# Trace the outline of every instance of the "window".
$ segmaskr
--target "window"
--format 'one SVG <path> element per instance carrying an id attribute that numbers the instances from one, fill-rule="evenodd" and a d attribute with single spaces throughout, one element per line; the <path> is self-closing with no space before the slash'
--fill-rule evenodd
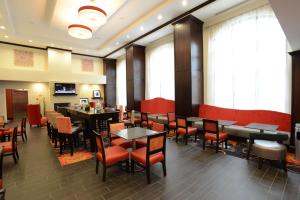
<path id="1" fill-rule="evenodd" d="M 206 100 L 208 104 L 229 108 L 244 109 L 260 109 L 271 110 L 290 113 L 290 98 L 291 94 L 290 90 L 291 68 L 290 64 L 288 64 L 287 43 L 285 36 L 272 10 L 268 5 L 246 13 L 242 15 L 208 28 L 208 51 L 207 74 L 207 84 L 206 86 L 207 96 Z"/>
<path id="2" fill-rule="evenodd" d="M 127 104 L 127 98 L 126 81 L 126 62 L 125 58 L 122 58 L 117 60 L 116 73 L 116 101 L 117 105 L 123 105 L 124 109 Z"/>
<path id="3" fill-rule="evenodd" d="M 146 99 L 150 99 L 160 97 L 167 99 L 173 100 L 175 99 L 174 72 L 174 48 L 173 41 L 168 40 L 161 43 L 155 47 L 150 48 L 146 49 Z"/>

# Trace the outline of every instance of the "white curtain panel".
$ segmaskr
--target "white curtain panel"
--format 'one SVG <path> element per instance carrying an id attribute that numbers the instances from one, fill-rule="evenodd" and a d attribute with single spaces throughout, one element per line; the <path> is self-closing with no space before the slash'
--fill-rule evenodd
<path id="1" fill-rule="evenodd" d="M 126 80 L 126 62 L 125 58 L 122 58 L 117 60 L 116 73 L 116 101 L 117 105 L 123 105 L 124 109 L 127 104 L 127 97 Z"/>
<path id="2" fill-rule="evenodd" d="M 244 14 L 208 28 L 208 38 L 207 97 L 207 103 L 213 105 L 230 108 L 241 109 L 262 109 L 290 113 L 291 95 L 290 83 L 291 77 L 291 64 L 290 66 L 287 50 L 287 40 L 272 10 L 268 5 Z"/>
<path id="3" fill-rule="evenodd" d="M 146 82 L 145 99 L 152 99 L 157 97 L 161 97 L 167 99 L 174 100 L 175 98 L 174 72 L 174 46 L 173 41 L 171 41 L 147 50 L 146 53 Z"/>

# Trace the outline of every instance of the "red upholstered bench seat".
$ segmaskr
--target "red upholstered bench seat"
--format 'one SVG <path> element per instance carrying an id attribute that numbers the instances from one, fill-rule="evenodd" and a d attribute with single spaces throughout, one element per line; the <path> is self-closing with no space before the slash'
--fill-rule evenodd
<path id="1" fill-rule="evenodd" d="M 143 100 L 141 103 L 141 112 L 148 112 L 152 114 L 166 114 L 169 112 L 175 112 L 175 101 L 162 98 L 153 98 L 155 99 Z"/>

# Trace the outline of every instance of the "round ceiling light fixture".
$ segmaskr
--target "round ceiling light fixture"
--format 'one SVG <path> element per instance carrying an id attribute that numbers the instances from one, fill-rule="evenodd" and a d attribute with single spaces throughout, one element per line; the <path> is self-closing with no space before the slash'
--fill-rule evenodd
<path id="1" fill-rule="evenodd" d="M 79 24 L 73 24 L 68 26 L 68 31 L 69 35 L 70 35 L 75 38 L 84 39 L 88 39 L 92 38 L 92 29 L 87 26 Z"/>
<path id="2" fill-rule="evenodd" d="M 107 19 L 107 13 L 102 9 L 98 7 L 94 6 L 83 6 L 78 9 L 78 11 L 79 17 L 82 23 L 90 25 L 91 27 L 100 26 L 106 23 Z"/>

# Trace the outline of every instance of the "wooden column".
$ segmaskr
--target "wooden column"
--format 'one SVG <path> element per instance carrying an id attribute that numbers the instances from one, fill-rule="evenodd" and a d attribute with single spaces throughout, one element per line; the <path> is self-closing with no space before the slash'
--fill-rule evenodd
<path id="1" fill-rule="evenodd" d="M 105 104 L 111 106 L 117 105 L 116 104 L 116 60 L 114 59 L 104 59 L 103 61 L 104 73 L 106 76 L 105 95 Z"/>
<path id="2" fill-rule="evenodd" d="M 143 46 L 136 45 L 132 45 L 126 48 L 126 69 L 127 91 L 127 109 L 130 110 L 136 110 L 140 111 L 140 107 L 141 101 L 145 99 L 145 47 Z"/>
<path id="3" fill-rule="evenodd" d="M 291 115 L 292 119 L 291 128 L 291 139 L 290 141 L 291 145 L 294 145 L 295 140 L 294 142 L 295 136 L 294 132 L 295 123 L 300 123 L 300 50 L 292 52 L 290 54 L 292 57 L 292 82 L 291 109 Z"/>
<path id="4" fill-rule="evenodd" d="M 191 15 L 190 15 L 174 23 L 174 40 L 175 62 L 175 100 L 176 114 L 184 116 L 198 116 L 198 112 L 199 104 L 203 104 L 203 38 L 203 34 L 202 30 L 203 22 Z"/>

